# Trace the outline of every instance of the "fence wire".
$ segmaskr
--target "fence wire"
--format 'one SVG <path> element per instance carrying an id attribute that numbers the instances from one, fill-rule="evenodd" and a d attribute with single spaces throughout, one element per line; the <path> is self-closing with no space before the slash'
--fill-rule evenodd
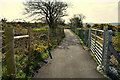
<path id="1" fill-rule="evenodd" d="M 82 40 L 85 45 L 88 46 L 89 41 L 88 43 L 89 32 L 89 29 L 85 29 L 87 30 L 83 29 L 71 28 L 71 30 L 79 36 Z"/>
<path id="2" fill-rule="evenodd" d="M 3 37 L 2 39 L 3 43 L 1 48 L 0 46 L 0 50 L 2 50 L 2 69 L 3 75 L 1 76 L 6 77 L 7 77 L 7 65 L 6 63 L 9 59 L 11 55 L 6 54 L 10 51 L 5 49 L 13 40 L 14 42 L 14 52 L 15 62 L 15 66 L 16 78 L 24 78 L 29 75 L 33 74 L 36 69 L 40 66 L 40 61 L 45 60 L 48 55 L 49 51 L 47 50 L 53 49 L 62 39 L 65 35 L 64 34 L 64 29 L 62 28 L 57 28 L 54 32 L 53 34 L 50 30 L 46 29 L 38 30 L 30 29 L 30 35 L 27 31 L 29 30 L 25 29 L 21 29 L 15 28 L 14 31 L 14 36 L 19 36 L 28 35 L 28 33 L 30 37 L 18 38 L 13 39 L 8 41 L 10 42 L 5 43 L 6 35 L 3 32 L 2 37 Z M 7 36 L 11 36 L 9 35 L 8 35 Z M 49 42 L 49 46 L 48 44 Z M 30 51 L 29 50 L 30 47 Z M 30 57 L 29 55 L 30 53 Z M 7 55 L 7 59 L 6 57 Z M 30 62 L 29 60 L 30 58 Z M 29 45 L 30 43 L 30 46 Z"/>
<path id="3" fill-rule="evenodd" d="M 16 78 L 17 76 L 19 79 L 20 75 L 21 77 L 24 72 L 25 72 L 25 68 L 27 68 L 28 62 L 28 38 L 23 38 L 19 39 L 15 39 L 14 44 L 14 51 L 15 55 L 14 53 L 16 64 L 15 63 L 16 67 Z"/>
<path id="4" fill-rule="evenodd" d="M 11 44 L 8 43 L 12 43 L 10 42 L 14 40 L 14 44 L 13 42 L 14 46 L 14 51 L 15 55 L 14 53 L 15 60 L 16 72 L 16 78 L 18 76 L 18 72 L 19 74 L 22 69 L 23 72 L 23 67 L 24 67 L 27 60 L 27 52 L 28 54 L 27 47 L 27 41 L 28 43 L 27 38 L 17 39 L 13 40 L 15 39 L 9 40 L 5 45 L 5 37 L 6 39 L 4 32 L 2 35 L 3 39 L 2 40 L 3 42 L 1 50 L 2 48 L 2 71 L 3 75 L 2 76 L 3 78 L 7 77 L 7 64 L 6 63 L 9 59 L 10 57 L 11 56 L 6 54 L 11 50 L 7 50 L 6 52 L 5 48 Z M 25 32 L 26 31 L 22 30 L 18 31 L 20 29 L 15 29 L 15 34 L 14 33 L 15 37 L 17 35 L 17 36 L 22 35 L 24 35 L 28 33 L 22 33 Z M 18 34 L 18 32 L 23 32 L 21 33 L 23 34 Z M 8 58 L 5 57 L 6 55 L 7 57 Z M 17 34 L 16 33 L 17 32 Z"/>

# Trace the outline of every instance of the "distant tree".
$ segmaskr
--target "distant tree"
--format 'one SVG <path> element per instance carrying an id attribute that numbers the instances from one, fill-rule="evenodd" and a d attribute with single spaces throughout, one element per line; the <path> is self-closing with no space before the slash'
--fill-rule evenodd
<path id="1" fill-rule="evenodd" d="M 82 14 L 76 14 L 73 16 L 74 17 L 70 19 L 70 21 L 71 25 L 79 28 L 83 27 L 83 19 L 85 19 L 85 16 Z"/>
<path id="2" fill-rule="evenodd" d="M 120 33 L 120 26 L 118 26 L 118 30 Z"/>
<path id="3" fill-rule="evenodd" d="M 57 25 L 56 23 L 58 20 L 59 19 L 62 17 L 67 15 L 66 12 L 67 7 L 68 9 L 68 4 L 64 2 L 59 2 L 56 0 L 37 0 L 33 1 L 35 0 L 31 0 L 29 1 L 25 3 L 24 2 L 25 8 L 25 14 L 29 14 L 29 17 L 34 17 L 33 21 L 34 19 L 36 21 L 40 20 L 48 23 L 49 27 L 51 28 L 49 29 L 55 29 Z"/>
<path id="4" fill-rule="evenodd" d="M 63 25 L 64 27 L 65 23 L 65 20 L 60 18 L 61 19 L 57 19 L 59 20 L 57 21 L 59 25 Z"/>
<path id="5" fill-rule="evenodd" d="M 5 28 L 3 27 L 8 27 L 7 23 L 7 19 L 6 18 L 2 18 L 0 21 L 1 22 L 1 26 L 0 27 Z"/>
<path id="6" fill-rule="evenodd" d="M 86 22 L 86 27 L 89 28 L 91 27 L 91 25 L 87 23 Z"/>
<path id="7" fill-rule="evenodd" d="M 108 30 L 117 31 L 117 27 L 113 25 L 109 24 L 107 24 L 108 28 Z"/>
<path id="8" fill-rule="evenodd" d="M 95 24 L 91 27 L 93 28 L 103 30 L 105 26 L 106 28 L 107 26 L 108 30 L 117 31 L 117 27 L 113 25 L 109 24 Z"/>
<path id="9" fill-rule="evenodd" d="M 2 19 L 1 20 L 2 24 L 3 23 L 7 22 L 7 20 L 8 19 L 4 18 Z"/>
<path id="10" fill-rule="evenodd" d="M 93 24 L 92 28 L 103 30 L 104 25 L 102 24 Z"/>

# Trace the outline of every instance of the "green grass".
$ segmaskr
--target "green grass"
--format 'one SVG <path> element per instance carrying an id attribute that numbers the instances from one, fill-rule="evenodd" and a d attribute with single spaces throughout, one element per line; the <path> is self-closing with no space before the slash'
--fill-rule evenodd
<path id="1" fill-rule="evenodd" d="M 32 30 L 40 31 L 43 30 L 48 31 L 48 29 L 42 28 L 32 28 Z"/>
<path id="2" fill-rule="evenodd" d="M 82 40 L 77 34 L 72 31 L 79 39 L 81 44 L 82 44 L 83 48 L 86 49 L 87 48 L 83 41 Z M 89 51 L 91 56 L 92 56 L 96 63 L 97 64 L 99 64 L 97 60 L 94 55 L 93 55 L 91 51 Z"/>
<path id="3" fill-rule="evenodd" d="M 114 33 L 120 35 L 120 32 L 116 32 Z"/>
<path id="4" fill-rule="evenodd" d="M 32 73 L 27 77 L 32 77 L 33 76 L 35 72 L 37 67 L 42 63 L 41 60 L 43 60 L 47 59 L 48 54 L 49 56 L 49 52 L 50 50 L 50 53 L 58 44 L 59 44 L 64 37 L 63 37 L 58 38 L 60 37 L 56 38 L 61 40 L 58 41 L 54 41 L 54 42 L 50 47 L 50 49 L 49 51 L 48 51 L 47 49 L 46 52 L 42 52 L 37 59 L 36 59 L 32 62 L 31 67 L 30 73 Z M 42 29 L 36 28 L 36 30 L 40 30 Z"/>

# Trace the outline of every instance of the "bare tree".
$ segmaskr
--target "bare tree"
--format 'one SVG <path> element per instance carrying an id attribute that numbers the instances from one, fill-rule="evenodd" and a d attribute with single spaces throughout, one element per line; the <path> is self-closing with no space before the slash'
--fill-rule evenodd
<path id="1" fill-rule="evenodd" d="M 24 2 L 25 8 L 25 14 L 29 14 L 29 17 L 34 17 L 34 19 L 32 20 L 38 21 L 39 20 L 46 21 L 48 24 L 50 28 L 51 29 L 55 29 L 56 28 L 56 24 L 55 24 L 58 20 L 59 19 L 62 17 L 67 15 L 66 12 L 66 10 L 68 7 L 67 3 L 63 2 L 59 2 L 56 0 L 51 1 L 53 0 L 43 0 L 45 1 L 41 0 L 37 0 L 33 1 L 35 0 L 31 0 L 27 2 L 25 4 Z"/>
<path id="2" fill-rule="evenodd" d="M 73 16 L 74 17 L 70 19 L 70 22 L 72 26 L 75 26 L 81 28 L 79 27 L 83 27 L 83 19 L 85 19 L 85 16 L 82 14 L 76 14 Z"/>
<path id="3" fill-rule="evenodd" d="M 4 19 L 0 19 L 2 20 L 0 21 L 4 23 L 8 21 L 7 20 L 6 18 L 2 18 Z"/>
<path id="4" fill-rule="evenodd" d="M 62 25 L 64 26 L 65 24 L 65 20 L 60 18 L 57 20 L 57 24 Z"/>

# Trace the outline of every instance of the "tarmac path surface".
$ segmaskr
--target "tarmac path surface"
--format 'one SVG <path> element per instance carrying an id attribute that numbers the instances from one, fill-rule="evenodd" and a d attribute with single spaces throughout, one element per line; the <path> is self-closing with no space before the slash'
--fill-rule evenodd
<path id="1" fill-rule="evenodd" d="M 48 59 L 48 64 L 46 64 L 42 67 L 39 69 L 38 73 L 35 74 L 34 78 L 104 78 L 103 75 L 102 75 L 96 70 L 97 66 L 97 65 L 88 51 L 83 49 L 82 45 L 80 43 L 79 38 L 75 35 L 68 29 L 66 29 L 65 32 L 65 37 L 59 45 L 52 51 L 51 52 L 51 53 L 53 57 L 53 59 Z"/>

